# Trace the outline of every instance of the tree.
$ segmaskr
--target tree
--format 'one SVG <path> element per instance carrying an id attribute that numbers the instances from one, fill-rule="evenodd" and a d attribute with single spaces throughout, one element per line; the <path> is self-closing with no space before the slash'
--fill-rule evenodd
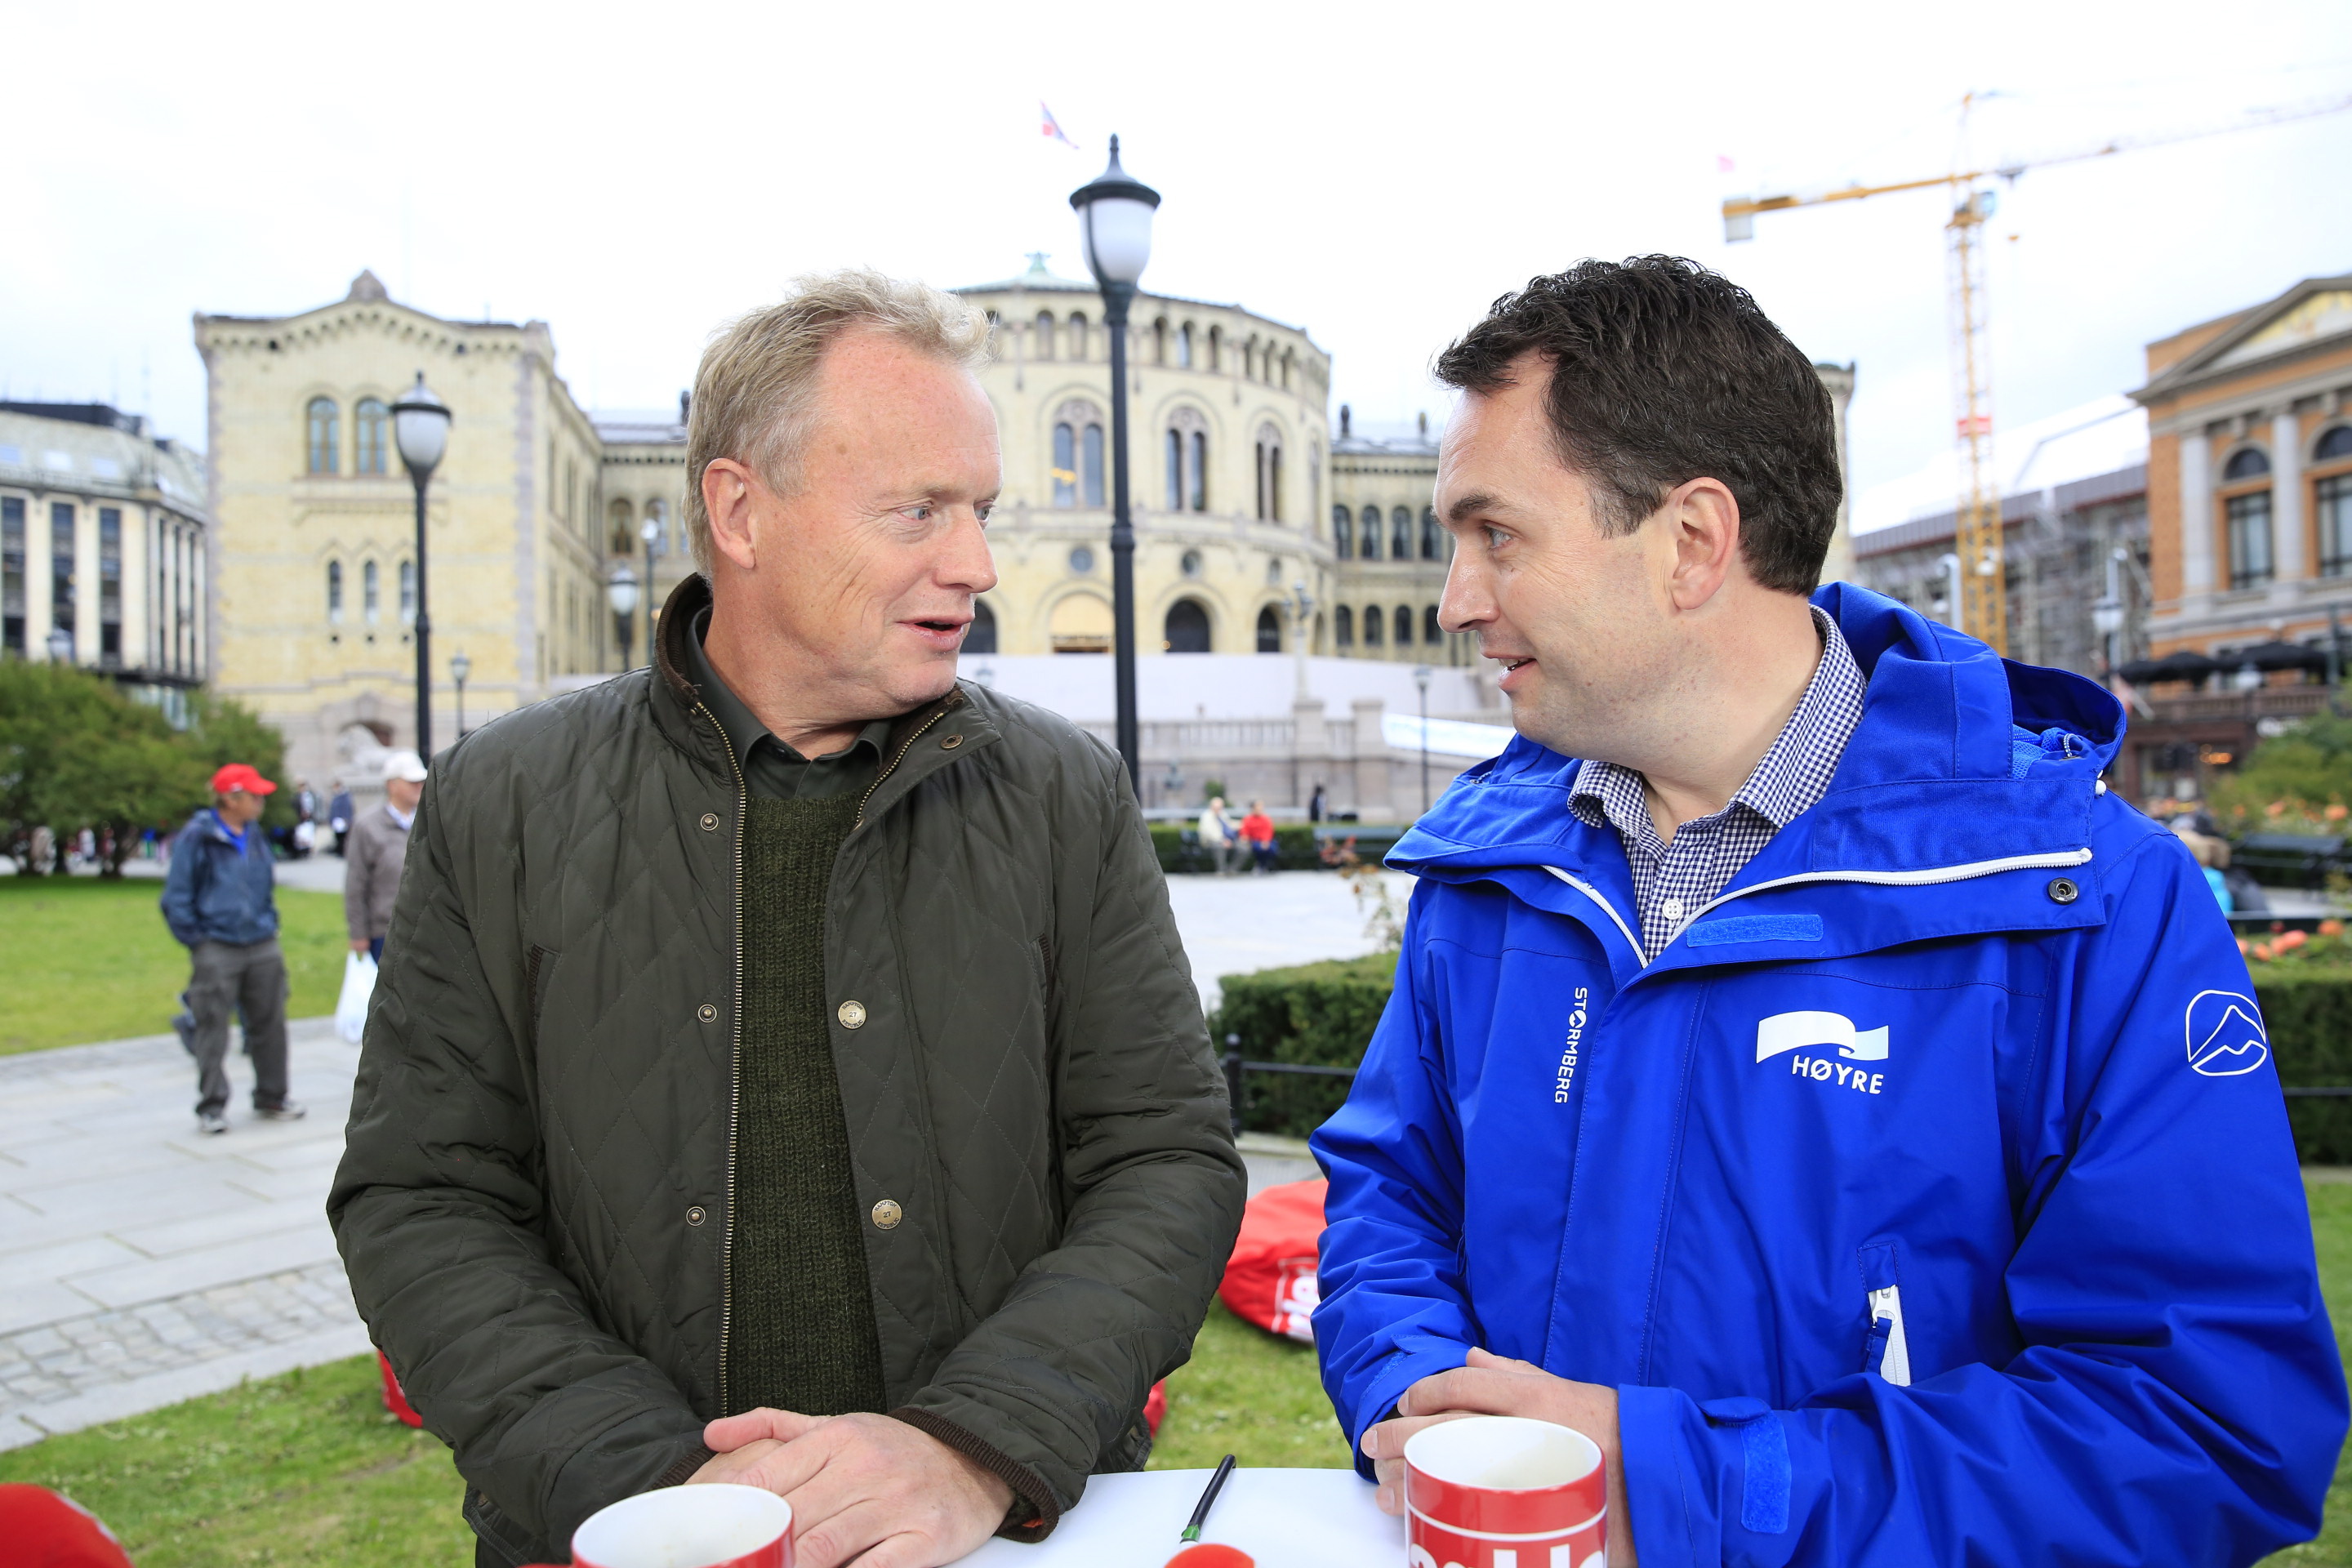
<path id="1" fill-rule="evenodd" d="M 2340 832 L 2352 801 L 2352 720 L 2321 714 L 2257 745 L 2239 772 L 2217 779 L 2210 792 L 2211 807 L 2220 821 L 2234 830 L 2269 826 L 2321 828 Z"/>

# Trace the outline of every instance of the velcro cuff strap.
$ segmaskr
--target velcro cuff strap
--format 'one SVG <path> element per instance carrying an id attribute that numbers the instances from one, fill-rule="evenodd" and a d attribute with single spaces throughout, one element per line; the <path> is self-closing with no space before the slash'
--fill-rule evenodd
<path id="1" fill-rule="evenodd" d="M 1786 1432 L 1776 1414 L 1760 1400 L 1745 1396 L 1705 1402 L 1700 1408 L 1711 1425 L 1738 1428 L 1741 1436 L 1743 1472 L 1740 1525 L 1751 1532 L 1769 1534 L 1784 1532 L 1789 1526 L 1792 1470 Z"/>

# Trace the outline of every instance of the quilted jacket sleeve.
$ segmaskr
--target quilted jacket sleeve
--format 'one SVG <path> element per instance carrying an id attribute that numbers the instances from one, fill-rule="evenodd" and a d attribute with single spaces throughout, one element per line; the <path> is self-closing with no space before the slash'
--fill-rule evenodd
<path id="1" fill-rule="evenodd" d="M 1068 864 L 1083 868 L 1085 897 L 1065 900 L 1056 944 L 1058 1113 L 1064 1224 L 1058 1246 L 1031 1261 L 1005 1299 L 950 1355 L 908 1405 L 975 1435 L 1045 1479 L 1063 1510 L 1076 1502 L 1089 1474 L 1140 1461 L 1140 1412 L 1151 1384 L 1184 1363 L 1232 1249 L 1246 1187 L 1230 1132 L 1227 1102 L 1154 852 L 1125 776 L 1106 753 L 1088 782 L 1097 836 L 1090 855 L 1073 847 Z"/>
<path id="2" fill-rule="evenodd" d="M 525 964 L 482 957 L 514 924 L 512 910 L 495 908 L 501 889 L 478 868 L 504 858 L 452 845 L 457 832 L 429 789 L 417 818 L 355 1088 L 345 1152 L 328 1208 L 358 1308 L 429 1428 L 453 1447 L 457 1467 L 476 1491 L 467 1511 L 478 1529 L 519 1559 L 545 1555 L 596 1507 L 665 1482 L 699 1454 L 701 1422 L 667 1376 L 595 1322 L 581 1293 L 551 1262 L 544 1238 L 531 1084 L 517 1034 L 530 1016 Z"/>

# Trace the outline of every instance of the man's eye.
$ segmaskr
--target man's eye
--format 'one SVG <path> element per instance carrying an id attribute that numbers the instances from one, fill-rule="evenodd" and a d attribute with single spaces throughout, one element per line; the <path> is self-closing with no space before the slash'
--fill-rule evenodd
<path id="1" fill-rule="evenodd" d="M 976 504 L 975 510 L 978 520 L 984 525 L 992 515 L 996 503 L 992 501 Z"/>
<path id="2" fill-rule="evenodd" d="M 902 514 L 914 521 L 926 522 L 931 521 L 935 513 L 935 509 L 929 502 L 917 504 L 902 510 Z"/>
<path id="3" fill-rule="evenodd" d="M 1499 548 L 1510 536 L 1493 527 L 1484 527 L 1481 531 L 1486 547 L 1491 551 Z"/>

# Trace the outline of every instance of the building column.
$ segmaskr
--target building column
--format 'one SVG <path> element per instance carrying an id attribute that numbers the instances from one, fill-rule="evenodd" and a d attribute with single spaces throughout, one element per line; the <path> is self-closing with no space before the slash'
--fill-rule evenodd
<path id="1" fill-rule="evenodd" d="M 1355 805 L 1360 816 L 1368 820 L 1384 820 L 1391 809 L 1389 748 L 1384 736 L 1384 700 L 1378 698 L 1358 698 L 1351 702 L 1354 725 Z"/>
<path id="2" fill-rule="evenodd" d="M 1293 700 L 1293 740 L 1294 805 L 1305 808 L 1318 783 L 1326 785 L 1327 806 L 1333 793 L 1329 788 L 1330 748 L 1325 702 L 1320 698 L 1304 697 Z"/>
<path id="3" fill-rule="evenodd" d="M 2275 584 L 2284 586 L 2311 575 L 2313 566 L 2307 555 L 2301 504 L 2300 421 L 2289 407 L 2275 415 L 2272 426 L 2273 551 Z"/>
<path id="4" fill-rule="evenodd" d="M 2179 435 L 2179 487 L 2183 596 L 2210 594 L 2214 582 L 2213 542 L 2215 530 L 2210 470 L 2210 446 L 2202 427 Z"/>

